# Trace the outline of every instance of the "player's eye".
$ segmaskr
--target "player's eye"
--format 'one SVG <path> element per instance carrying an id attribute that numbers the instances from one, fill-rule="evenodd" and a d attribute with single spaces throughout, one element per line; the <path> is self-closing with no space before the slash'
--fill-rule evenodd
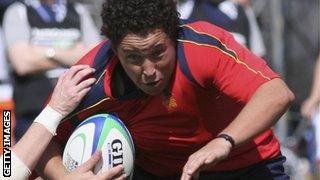
<path id="1" fill-rule="evenodd" d="M 136 54 L 128 54 L 126 57 L 127 61 L 131 62 L 132 63 L 138 63 L 142 61 L 143 59 L 144 58 L 140 55 Z"/>
<path id="2" fill-rule="evenodd" d="M 151 58 L 154 59 L 159 59 L 164 55 L 165 49 L 161 47 L 161 48 L 156 49 L 151 55 Z"/>

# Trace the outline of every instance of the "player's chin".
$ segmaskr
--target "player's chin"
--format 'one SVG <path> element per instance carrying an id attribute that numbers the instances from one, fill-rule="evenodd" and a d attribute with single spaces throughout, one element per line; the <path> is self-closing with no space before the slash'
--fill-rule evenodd
<path id="1" fill-rule="evenodd" d="M 153 86 L 143 85 L 140 87 L 143 92 L 149 95 L 157 95 L 162 93 L 164 89 L 164 86 Z"/>

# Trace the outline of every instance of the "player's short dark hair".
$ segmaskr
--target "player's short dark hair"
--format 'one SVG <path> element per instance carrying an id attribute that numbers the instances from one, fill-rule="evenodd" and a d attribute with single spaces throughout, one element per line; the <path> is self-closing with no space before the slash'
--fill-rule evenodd
<path id="1" fill-rule="evenodd" d="M 158 28 L 163 30 L 174 42 L 176 41 L 179 24 L 179 14 L 176 9 L 176 3 L 172 0 L 106 0 L 103 6 L 101 15 L 103 23 L 101 30 L 104 35 L 111 40 L 113 47 L 116 49 L 122 40 L 128 33 L 132 33 L 136 34 L 140 36 L 146 35 L 150 31 Z"/>

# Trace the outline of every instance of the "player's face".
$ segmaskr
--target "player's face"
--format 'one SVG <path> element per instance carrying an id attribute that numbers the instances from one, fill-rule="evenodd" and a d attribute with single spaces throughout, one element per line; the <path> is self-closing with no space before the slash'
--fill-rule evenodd
<path id="1" fill-rule="evenodd" d="M 144 36 L 139 36 L 135 34 L 131 33 L 127 34 L 124 38 L 120 44 L 117 49 L 117 54 L 124 69 L 133 82 L 138 86 L 141 90 L 150 95 L 155 95 L 161 93 L 168 85 L 171 79 L 172 74 L 176 63 L 176 52 L 175 43 L 161 30 L 157 29 Z"/>

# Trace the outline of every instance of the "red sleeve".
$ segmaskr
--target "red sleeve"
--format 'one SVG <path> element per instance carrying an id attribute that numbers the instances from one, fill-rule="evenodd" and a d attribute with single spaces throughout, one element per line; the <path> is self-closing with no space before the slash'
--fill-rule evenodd
<path id="1" fill-rule="evenodd" d="M 194 27 L 189 27 L 195 32 L 210 39 L 210 41 L 204 41 L 208 42 L 212 41 L 212 44 L 206 43 L 201 44 L 201 43 L 194 44 L 190 43 L 185 43 L 185 50 L 186 56 L 192 58 L 187 58 L 192 73 L 199 84 L 206 88 L 211 88 L 213 87 L 225 94 L 241 101 L 248 101 L 258 87 L 264 83 L 279 76 L 269 68 L 265 61 L 252 53 L 245 47 L 237 43 L 231 34 L 224 30 L 208 23 L 201 22 Z"/>

